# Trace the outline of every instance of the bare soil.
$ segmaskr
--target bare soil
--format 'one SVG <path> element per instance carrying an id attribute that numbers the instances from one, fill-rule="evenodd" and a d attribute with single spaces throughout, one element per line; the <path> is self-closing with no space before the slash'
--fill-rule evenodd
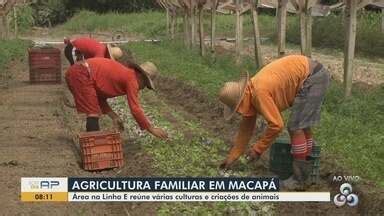
<path id="1" fill-rule="evenodd" d="M 74 110 L 64 107 L 62 101 L 66 87 L 62 85 L 38 84 L 33 85 L 28 82 L 29 78 L 27 62 L 14 62 L 9 64 L 9 69 L 13 77 L 9 82 L 8 87 L 0 89 L 0 182 L 3 186 L 0 201 L 0 215 L 155 215 L 157 205 L 145 203 L 24 203 L 20 201 L 20 177 L 42 177 L 46 176 L 55 177 L 86 176 L 90 177 L 103 176 L 150 176 L 154 173 L 151 167 L 151 158 L 142 151 L 140 146 L 130 140 L 124 140 L 124 154 L 125 158 L 124 167 L 100 172 L 88 172 L 81 169 L 79 146 L 72 140 L 76 140 L 73 128 L 83 128 L 83 122 L 77 116 Z"/>
<path id="2" fill-rule="evenodd" d="M 213 101 L 205 94 L 194 87 L 182 81 L 168 77 L 159 77 L 157 80 L 158 83 L 157 87 L 159 96 L 185 117 L 201 123 L 202 127 L 218 137 L 220 137 L 230 145 L 233 137 L 237 129 L 239 120 L 237 119 L 227 122 L 223 120 L 222 109 L 217 101 Z M 383 206 L 384 202 L 383 190 L 378 188 L 373 182 L 364 181 L 358 183 L 354 189 L 359 194 L 360 202 L 359 206 L 354 208 L 338 208 L 332 202 L 328 203 L 282 203 L 278 204 L 278 211 L 279 215 L 380 215 L 384 214 L 384 210 Z M 332 197 L 339 192 L 339 185 L 332 182 L 333 176 L 338 175 L 349 174 L 344 169 L 336 164 L 336 159 L 331 156 L 324 155 L 321 159 L 322 168 L 321 169 L 321 179 L 318 185 L 309 186 L 306 191 L 330 191 Z M 268 151 L 262 157 L 264 162 L 255 164 L 255 171 L 250 175 L 259 176 L 266 176 L 271 174 L 264 164 L 268 164 L 264 161 L 268 159 Z M 179 128 L 183 128 L 183 124 L 179 122 L 175 122 L 175 119 L 170 118 L 169 121 L 174 123 Z M 263 121 L 257 122 L 259 129 L 256 134 L 260 133 L 263 127 Z M 158 104 L 153 98 L 151 104 Z M 170 113 L 162 113 L 167 118 Z M 227 153 L 223 153 L 223 160 L 226 154 Z M 234 169 L 237 169 L 235 164 Z"/>

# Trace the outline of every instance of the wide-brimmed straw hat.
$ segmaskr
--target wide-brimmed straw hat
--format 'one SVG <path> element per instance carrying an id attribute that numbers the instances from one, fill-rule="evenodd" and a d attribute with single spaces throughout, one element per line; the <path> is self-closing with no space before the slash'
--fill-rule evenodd
<path id="1" fill-rule="evenodd" d="M 245 89 L 247 85 L 249 78 L 249 73 L 247 72 L 242 72 L 240 75 L 240 80 L 236 81 L 226 82 L 222 88 L 220 90 L 219 95 L 219 99 L 224 106 L 224 116 L 225 120 L 230 120 L 236 112 L 239 106 L 244 95 Z"/>
<path id="2" fill-rule="evenodd" d="M 154 63 L 147 61 L 140 65 L 139 73 L 140 72 L 143 74 L 144 80 L 146 87 L 152 90 L 155 90 L 155 86 L 154 85 L 153 80 L 158 76 L 159 72 L 157 68 Z"/>
<path id="3" fill-rule="evenodd" d="M 149 88 L 147 89 L 155 90 L 154 82 L 153 81 L 159 74 L 159 72 L 157 68 L 154 63 L 150 62 L 144 62 L 143 64 L 139 65 L 135 59 L 129 51 L 123 51 L 123 56 L 119 59 L 117 61 L 127 67 L 133 69 L 139 73 L 143 75 L 145 87 Z"/>
<path id="4" fill-rule="evenodd" d="M 116 46 L 112 46 L 109 44 L 107 44 L 108 53 L 109 53 L 111 59 L 116 60 L 122 57 L 123 56 L 123 52 L 120 48 Z"/>

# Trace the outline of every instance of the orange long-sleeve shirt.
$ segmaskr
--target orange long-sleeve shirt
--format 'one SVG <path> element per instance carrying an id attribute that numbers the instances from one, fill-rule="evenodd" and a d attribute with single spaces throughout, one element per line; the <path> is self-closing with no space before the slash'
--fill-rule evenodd
<path id="1" fill-rule="evenodd" d="M 281 112 L 292 105 L 297 94 L 309 74 L 309 63 L 310 59 L 301 55 L 290 55 L 274 61 L 263 68 L 249 81 L 243 98 L 237 111 L 244 117 L 250 117 L 260 115 L 264 117 L 268 124 L 268 127 L 261 137 L 253 147 L 255 151 L 261 154 L 267 149 L 283 128 L 284 124 Z M 238 155 L 242 153 L 236 151 Z M 246 127 L 244 130 L 248 130 Z"/>

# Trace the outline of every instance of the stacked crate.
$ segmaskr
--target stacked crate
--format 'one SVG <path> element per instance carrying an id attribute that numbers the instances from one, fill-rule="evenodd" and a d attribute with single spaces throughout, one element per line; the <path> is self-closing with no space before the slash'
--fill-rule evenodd
<path id="1" fill-rule="evenodd" d="M 61 59 L 60 50 L 56 48 L 51 47 L 47 47 L 33 47 L 28 50 L 29 57 L 30 77 L 30 83 L 61 83 Z"/>
<path id="2" fill-rule="evenodd" d="M 289 141 L 284 139 L 279 139 L 274 143 L 272 144 L 270 152 L 270 170 L 278 175 L 281 180 L 285 180 L 291 176 L 293 172 L 292 168 L 292 164 L 293 158 L 291 152 L 291 145 Z"/>
<path id="3" fill-rule="evenodd" d="M 97 131 L 95 132 L 86 132 L 80 133 L 79 138 L 80 147 L 81 147 L 83 169 L 90 171 L 121 167 L 123 166 L 123 157 L 122 144 L 121 137 L 119 132 L 111 131 Z"/>

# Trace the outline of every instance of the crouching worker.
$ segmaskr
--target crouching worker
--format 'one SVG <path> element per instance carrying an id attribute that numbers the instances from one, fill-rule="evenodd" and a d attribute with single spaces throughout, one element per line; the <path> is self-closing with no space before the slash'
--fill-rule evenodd
<path id="1" fill-rule="evenodd" d="M 254 129 L 257 116 L 262 115 L 269 125 L 260 138 L 247 152 L 247 159 L 250 161 L 256 161 L 260 159 L 260 155 L 269 148 L 271 144 L 283 129 L 284 124 L 281 112 L 287 108 L 291 108 L 291 114 L 287 125 L 291 141 L 291 152 L 294 158 L 293 165 L 293 176 L 282 184 L 288 188 L 302 185 L 308 176 L 311 167 L 308 156 L 311 155 L 312 147 L 314 142 L 311 127 L 320 121 L 320 108 L 330 81 L 330 77 L 328 71 L 319 63 L 311 59 L 301 55 L 291 55 L 279 59 L 267 65 L 259 72 L 248 81 L 248 74 L 244 75 L 239 82 L 227 82 L 220 91 L 219 96 L 220 101 L 225 105 L 224 115 L 226 119 L 230 119 L 236 112 L 242 115 L 242 118 L 239 129 L 234 141 L 234 145 L 231 149 L 226 159 L 219 167 L 223 169 L 228 169 L 230 165 L 242 155 L 252 135 Z"/>
<path id="2" fill-rule="evenodd" d="M 81 37 L 73 40 L 72 41 L 67 38 L 64 39 L 65 46 L 64 51 L 65 56 L 71 65 L 78 61 L 90 58 L 100 57 L 103 58 L 109 58 L 115 60 L 121 57 L 123 54 L 122 50 L 118 47 L 113 47 L 110 45 L 105 45 L 94 39 L 85 37 Z"/>
<path id="3" fill-rule="evenodd" d="M 106 114 L 112 119 L 114 124 L 122 130 L 124 129 L 123 122 L 115 112 L 111 108 L 107 102 L 107 98 L 112 98 L 118 96 L 126 95 L 129 107 L 132 115 L 142 130 L 146 130 L 150 133 L 159 138 L 166 139 L 168 135 L 163 129 L 153 127 L 145 115 L 140 105 L 138 97 L 139 91 L 146 87 L 153 90 L 154 86 L 152 80 L 156 76 L 158 72 L 156 67 L 153 63 L 147 62 L 141 65 L 137 65 L 133 68 L 128 68 L 117 62 L 110 59 L 102 58 L 92 58 L 72 65 L 68 70 L 65 76 L 67 84 L 74 97 L 76 108 L 79 113 L 85 113 L 87 117 L 86 120 L 86 131 L 95 131 L 99 130 L 99 118 L 102 114 Z"/>

